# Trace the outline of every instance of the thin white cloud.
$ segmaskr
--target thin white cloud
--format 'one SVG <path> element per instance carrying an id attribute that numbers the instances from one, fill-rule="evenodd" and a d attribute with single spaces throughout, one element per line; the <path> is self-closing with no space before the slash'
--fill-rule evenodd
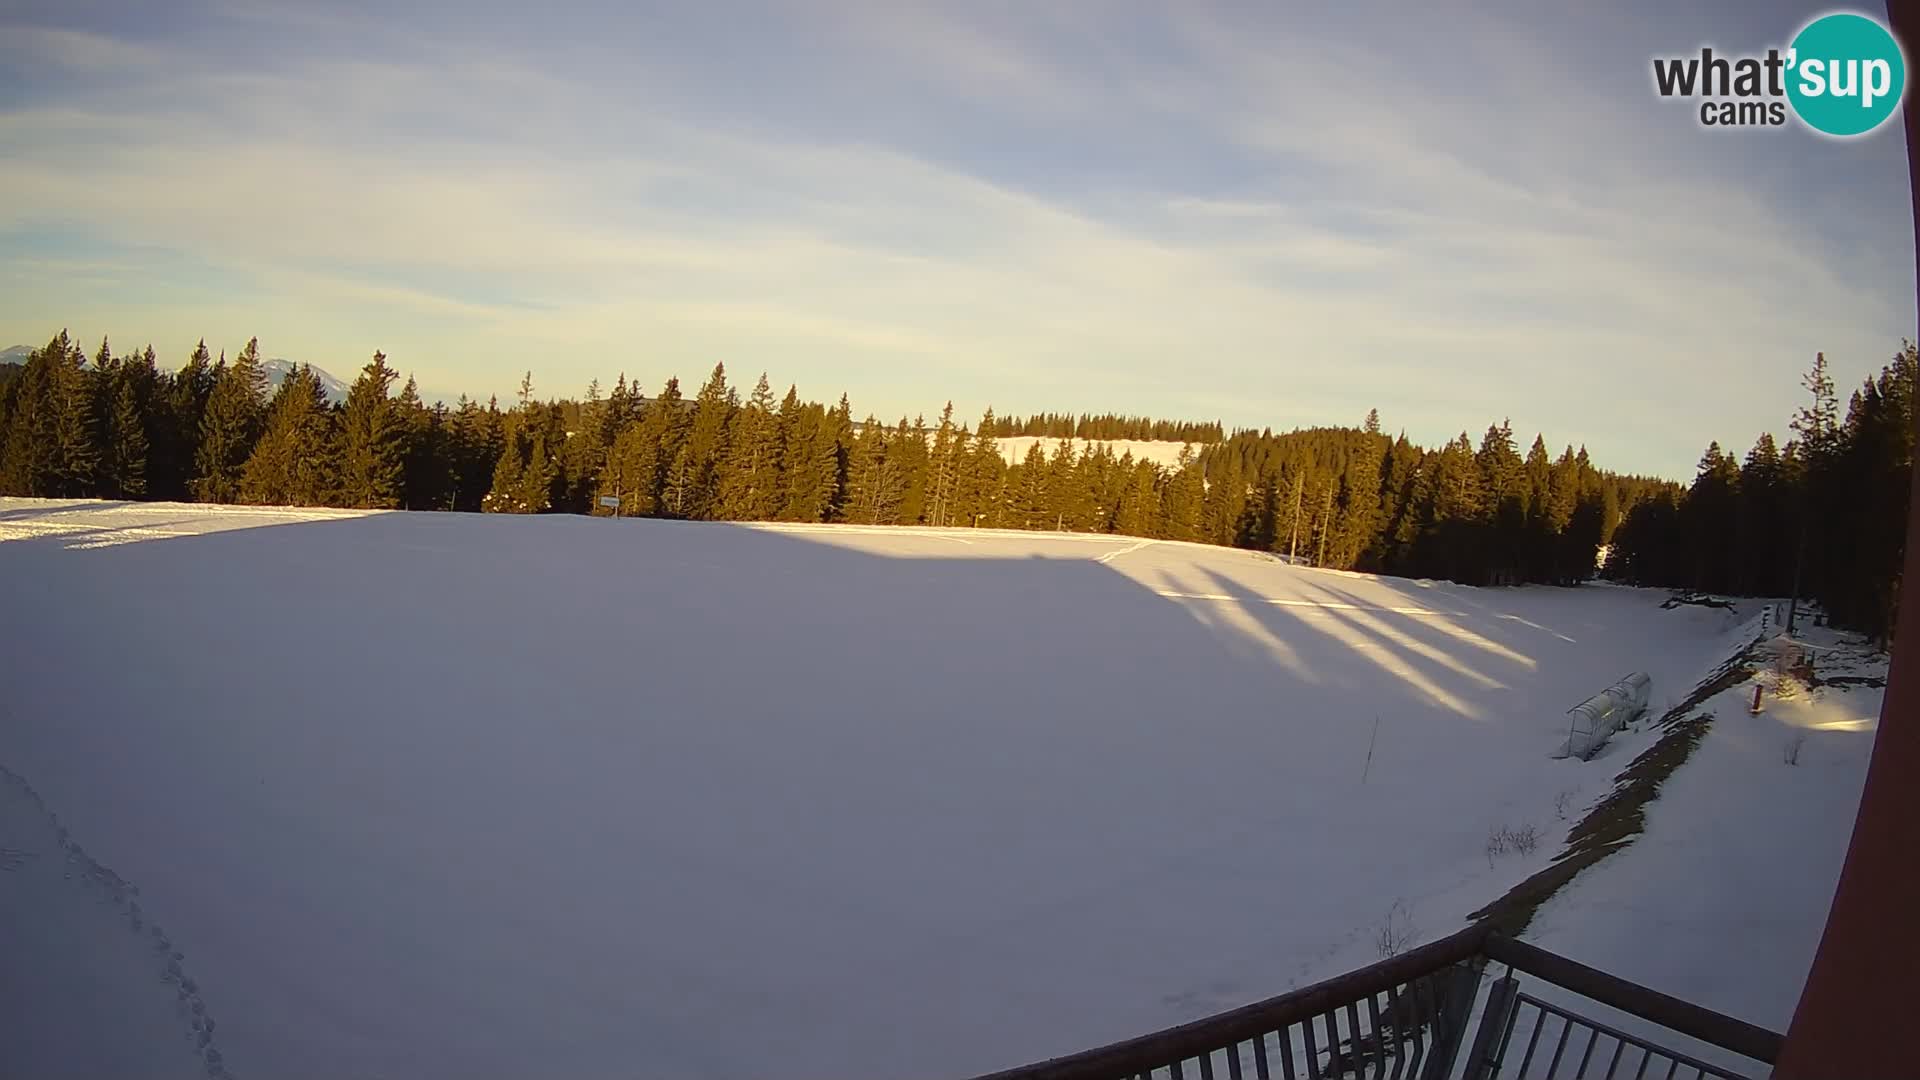
<path id="1" fill-rule="evenodd" d="M 1634 171 L 1631 139 L 1599 146 L 1576 130 L 1528 130 L 1555 164 L 1503 174 L 1514 134 L 1457 105 L 1426 106 L 1386 59 L 1337 42 L 1299 43 L 1200 19 L 1183 23 L 1184 64 L 1149 63 L 1136 90 L 1113 97 L 1109 78 L 952 11 L 900 10 L 836 24 L 854 48 L 925 68 L 928 85 L 981 102 L 1178 136 L 1239 161 L 1232 184 L 1118 178 L 1070 198 L 993 159 L 962 169 L 916 146 L 783 133 L 672 114 L 593 76 L 521 63 L 504 50 L 436 46 L 420 61 L 314 55 L 228 71 L 163 49 L 66 32 L 34 38 L 64 77 L 115 56 L 120 90 L 0 110 L 0 229 L 82 231 L 88 241 L 171 253 L 249 283 L 247 307 L 209 284 L 204 305 L 145 308 L 163 341 L 192 341 L 214 315 L 285 343 L 276 350 L 343 366 L 382 345 L 435 386 L 505 389 L 526 365 L 560 388 L 620 369 L 692 377 L 715 358 L 831 393 L 845 386 L 888 415 L 938 404 L 1213 412 L 1247 425 L 1345 421 L 1377 402 L 1427 441 L 1505 414 L 1630 467 L 1676 470 L 1698 452 L 1687 415 L 1734 432 L 1779 425 L 1783 390 L 1816 347 L 1876 365 L 1906 321 L 1911 268 L 1861 270 L 1782 207 L 1648 159 Z M 76 271 L 58 318 L 116 320 L 127 301 Z M 37 329 L 57 283 L 0 297 L 0 322 Z M 1592 415 L 1593 389 L 1607 386 L 1645 412 L 1645 438 Z M 1596 92 L 1573 103 L 1609 139 L 1629 130 Z M 1096 8 L 1055 12 L 1063 39 Z"/>

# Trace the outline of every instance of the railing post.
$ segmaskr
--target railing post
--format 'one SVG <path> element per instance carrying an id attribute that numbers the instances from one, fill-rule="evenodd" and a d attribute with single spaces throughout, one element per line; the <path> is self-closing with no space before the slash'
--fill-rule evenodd
<path id="1" fill-rule="evenodd" d="M 1434 1039 L 1430 1056 L 1423 1067 L 1420 1080 L 1449 1080 L 1477 995 L 1483 971 L 1484 958 L 1476 956 L 1455 966 L 1446 978 L 1439 1013 L 1435 1018 Z"/>
<path id="2" fill-rule="evenodd" d="M 1491 986 L 1486 1006 L 1479 1021 L 1462 1080 L 1486 1080 L 1492 1076 L 1499 1063 L 1497 1056 L 1503 1049 L 1506 1033 L 1516 1007 L 1517 981 L 1510 972 Z"/>

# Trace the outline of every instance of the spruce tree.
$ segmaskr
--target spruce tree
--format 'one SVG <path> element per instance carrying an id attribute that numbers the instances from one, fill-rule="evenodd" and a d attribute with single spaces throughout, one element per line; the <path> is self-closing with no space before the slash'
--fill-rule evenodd
<path id="1" fill-rule="evenodd" d="M 489 492 L 484 498 L 482 507 L 485 512 L 526 514 L 536 512 L 525 502 L 527 463 L 531 450 L 522 432 L 516 430 L 508 439 L 496 463 Z"/>
<path id="2" fill-rule="evenodd" d="M 63 350 L 50 343 L 47 351 L 51 363 L 48 386 L 53 439 L 46 481 L 46 494 L 56 497 L 92 497 L 100 461 L 99 424 L 93 374 L 86 369 L 86 360 L 78 345 L 68 340 L 64 331 L 55 341 L 66 345 Z"/>
<path id="3" fill-rule="evenodd" d="M 1232 545 L 1236 539 L 1247 503 L 1247 489 L 1237 456 L 1229 454 L 1215 457 L 1217 464 L 1209 472 L 1203 497 L 1200 537 L 1205 542 L 1222 545 Z"/>
<path id="4" fill-rule="evenodd" d="M 781 423 L 767 378 L 763 372 L 745 406 L 738 411 L 733 420 L 729 450 L 718 481 L 717 516 L 731 520 L 771 520 L 777 516 L 784 500 L 784 487 L 780 467 L 783 452 Z"/>
<path id="5" fill-rule="evenodd" d="M 202 416 L 196 459 L 195 498 L 203 502 L 228 503 L 238 501 L 243 468 L 265 423 L 265 381 L 256 339 L 250 339 L 232 365 L 216 366 L 217 373 Z"/>
<path id="6" fill-rule="evenodd" d="M 1165 534 L 1169 539 L 1191 541 L 1202 539 L 1202 514 L 1204 498 L 1204 482 L 1198 462 L 1190 444 L 1184 444 L 1165 489 Z"/>
<path id="7" fill-rule="evenodd" d="M 438 509 L 449 506 L 454 466 L 448 417 L 444 407 L 428 408 L 421 399 L 414 376 L 409 375 L 393 406 L 402 431 L 402 457 L 400 505 L 412 509 Z"/>
<path id="8" fill-rule="evenodd" d="M 484 496 L 491 488 L 491 473 L 498 456 L 489 443 L 487 416 L 478 403 L 462 394 L 448 420 L 447 452 L 449 472 L 449 506 L 456 511 L 478 510 Z"/>
<path id="9" fill-rule="evenodd" d="M 1161 502 L 1159 488 L 1161 477 L 1158 468 L 1150 461 L 1133 461 L 1129 455 L 1123 455 L 1121 471 L 1125 474 L 1125 485 L 1122 489 L 1114 517 L 1114 530 L 1119 533 L 1146 538 L 1157 538 L 1163 536 L 1159 512 Z"/>
<path id="10" fill-rule="evenodd" d="M 1710 443 L 1699 464 L 1694 481 L 1681 508 L 1681 524 L 1685 533 L 1692 572 L 1688 586 L 1701 591 L 1730 592 L 1732 583 L 1726 556 L 1732 548 L 1736 525 L 1739 472 L 1737 464 L 1715 441 Z"/>
<path id="11" fill-rule="evenodd" d="M 677 517 L 702 518 L 710 516 L 717 496 L 718 469 L 728 452 L 729 430 L 737 404 L 736 396 L 726 383 L 724 364 L 716 364 L 709 378 L 696 396 L 691 423 L 687 427 L 687 434 L 671 461 L 663 497 L 669 512 Z"/>
<path id="12" fill-rule="evenodd" d="M 519 474 L 520 484 L 515 499 L 521 513 L 542 513 L 551 508 L 554 485 L 558 470 L 551 448 L 549 433 L 545 430 L 536 427 L 525 441 L 526 457 Z"/>
<path id="13" fill-rule="evenodd" d="M 1789 507 L 1781 492 L 1781 464 L 1779 452 L 1771 433 L 1762 433 L 1746 457 L 1739 474 L 1736 550 L 1738 561 L 1735 576 L 1740 591 L 1754 595 L 1786 591 L 1790 586 L 1789 574 L 1779 572 L 1787 566 L 1778 553 L 1781 546 L 1777 540 Z"/>
<path id="14" fill-rule="evenodd" d="M 64 329 L 44 347 L 31 353 L 20 374 L 8 383 L 8 425 L 4 433 L 4 452 L 0 454 L 0 493 L 31 497 L 52 495 L 59 440 L 57 389 L 71 344 Z"/>
<path id="15" fill-rule="evenodd" d="M 930 467 L 927 433 L 923 416 L 916 416 L 911 424 L 903 415 L 888 438 L 888 462 L 896 477 L 899 488 L 898 506 L 893 515 L 893 523 L 911 525 L 923 524 L 926 514 Z"/>
<path id="16" fill-rule="evenodd" d="M 151 493 L 159 499 L 184 499 L 192 495 L 203 418 L 217 378 L 211 355 L 202 339 L 183 366 L 163 384 L 165 408 L 158 411 L 153 428 L 148 480 Z"/>
<path id="17" fill-rule="evenodd" d="M 998 525 L 1006 467 L 996 435 L 997 421 L 990 407 L 985 412 L 973 437 L 969 440 L 963 431 L 956 434 L 956 482 L 950 524 L 972 527 Z"/>
<path id="18" fill-rule="evenodd" d="M 398 506 L 404 478 L 406 444 L 404 423 L 388 391 L 398 374 L 386 365 L 385 353 L 377 351 L 350 388 L 341 416 L 340 489 L 342 504 L 357 508 L 392 508 Z"/>
<path id="19" fill-rule="evenodd" d="M 952 523 L 952 512 L 956 499 L 959 474 L 959 456 L 965 441 L 960 438 L 952 418 L 953 406 L 949 400 L 943 408 L 931 447 L 926 520 L 931 526 L 942 527 Z"/>
<path id="20" fill-rule="evenodd" d="M 240 487 L 240 498 L 249 503 L 272 505 L 323 506 L 333 501 L 333 473 L 336 446 L 333 434 L 333 417 L 322 383 L 310 366 L 302 365 L 285 376 L 269 404 L 265 429 L 244 467 Z"/>
<path id="21" fill-rule="evenodd" d="M 1047 459 L 1038 440 L 1030 444 L 1023 460 L 1008 471 L 1009 510 L 1013 516 L 1012 524 L 1023 529 L 1048 529 L 1054 526 L 1049 499 Z"/>
<path id="22" fill-rule="evenodd" d="M 848 493 L 844 519 L 861 524 L 898 524 L 904 477 L 895 453 L 898 447 L 893 444 L 884 425 L 869 416 L 856 437 L 850 453 L 848 469 Z"/>
<path id="23" fill-rule="evenodd" d="M 146 407 L 135 380 L 122 375 L 112 380 L 115 386 L 107 417 L 102 464 L 102 496 L 109 498 L 141 499 L 147 493 L 146 474 L 150 443 L 146 431 Z"/>
<path id="24" fill-rule="evenodd" d="M 847 394 L 843 392 L 835 408 L 827 413 L 817 447 L 816 467 L 819 471 L 826 500 L 822 521 L 841 521 L 847 494 L 848 470 L 854 433 L 851 406 Z"/>

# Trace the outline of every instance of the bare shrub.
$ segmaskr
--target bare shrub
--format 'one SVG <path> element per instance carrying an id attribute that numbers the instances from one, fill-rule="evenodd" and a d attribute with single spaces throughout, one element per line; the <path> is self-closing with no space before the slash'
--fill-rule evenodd
<path id="1" fill-rule="evenodd" d="M 1386 959 L 1401 953 L 1414 942 L 1417 932 L 1412 923 L 1411 913 L 1404 900 L 1396 900 L 1393 904 L 1376 930 L 1374 941 L 1379 958 Z"/>
<path id="2" fill-rule="evenodd" d="M 1485 850 L 1491 868 L 1496 858 L 1509 854 L 1531 854 L 1538 846 L 1538 828 L 1531 824 L 1519 825 L 1498 825 L 1489 830 Z"/>
<path id="3" fill-rule="evenodd" d="M 1557 818 L 1562 821 L 1568 820 L 1577 792 L 1573 789 L 1564 789 L 1555 796 L 1554 803 L 1554 809 Z"/>
<path id="4" fill-rule="evenodd" d="M 1784 763 L 1790 766 L 1797 766 L 1801 750 L 1806 740 L 1805 732 L 1795 734 L 1787 740 L 1783 750 L 1783 757 Z"/>
<path id="5" fill-rule="evenodd" d="M 1536 849 L 1538 840 L 1538 830 L 1534 825 L 1528 824 L 1509 830 L 1510 841 L 1514 850 L 1523 855 L 1530 854 Z"/>

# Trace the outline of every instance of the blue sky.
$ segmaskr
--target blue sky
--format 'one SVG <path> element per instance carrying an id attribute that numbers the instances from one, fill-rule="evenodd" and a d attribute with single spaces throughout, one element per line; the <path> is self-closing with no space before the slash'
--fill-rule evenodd
<path id="1" fill-rule="evenodd" d="M 1428 444 L 1510 415 L 1519 432 L 1586 444 L 1605 466 L 1686 477 L 1709 438 L 1743 449 L 1765 428 L 1782 432 L 1812 353 L 1824 349 L 1846 386 L 1878 367 L 1915 328 L 1911 217 L 1899 124 L 1847 143 L 1788 129 L 1709 133 L 1688 106 L 1652 94 L 1651 56 L 1780 46 L 1820 7 L 1495 4 L 1420 14 L 1379 6 L 1089 2 L 423 3 L 132 3 L 26 2 L 0 11 L 0 342 L 41 343 L 58 327 L 182 359 L 198 337 L 230 350 L 257 334 L 265 350 L 350 375 L 378 347 L 430 389 L 507 396 L 529 367 L 541 393 L 579 394 L 591 377 L 697 381 L 718 360 L 744 384 L 760 373 L 890 419 L 940 408 L 1141 412 L 1259 427 L 1355 422 L 1369 409 Z"/>

